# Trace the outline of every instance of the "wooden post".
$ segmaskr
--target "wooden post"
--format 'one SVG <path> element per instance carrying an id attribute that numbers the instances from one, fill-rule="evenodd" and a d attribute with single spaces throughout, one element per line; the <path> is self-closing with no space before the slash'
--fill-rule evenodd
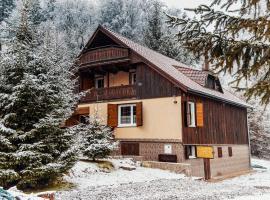
<path id="1" fill-rule="evenodd" d="M 209 158 L 205 158 L 203 159 L 204 163 L 204 170 L 205 180 L 207 180 L 211 179 L 211 175 L 210 164 L 210 159 Z"/>

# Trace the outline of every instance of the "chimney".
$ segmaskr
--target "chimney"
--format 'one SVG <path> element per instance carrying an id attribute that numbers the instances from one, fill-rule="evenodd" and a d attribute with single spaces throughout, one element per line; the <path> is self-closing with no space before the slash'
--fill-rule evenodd
<path id="1" fill-rule="evenodd" d="M 209 71 L 209 59 L 207 51 L 206 51 L 204 55 L 204 60 L 203 71 Z"/>

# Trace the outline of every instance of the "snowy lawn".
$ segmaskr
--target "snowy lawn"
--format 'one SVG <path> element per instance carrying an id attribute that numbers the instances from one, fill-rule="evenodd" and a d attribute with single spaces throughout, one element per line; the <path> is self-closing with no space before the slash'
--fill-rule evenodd
<path id="1" fill-rule="evenodd" d="M 114 168 L 110 170 L 98 167 L 98 164 L 94 163 L 81 161 L 76 164 L 70 172 L 69 175 L 65 176 L 65 180 L 72 183 L 76 185 L 78 189 L 84 189 L 93 186 L 105 186 L 109 185 L 113 186 L 137 182 L 144 182 L 163 179 L 179 179 L 184 178 L 185 175 L 172 173 L 167 171 L 157 169 L 145 168 L 139 166 L 139 164 L 135 163 L 130 159 L 126 159 L 120 160 L 111 159 L 107 160 L 113 164 Z M 121 167 L 132 168 L 130 169 L 136 168 L 130 171 L 121 169 Z"/>
<path id="2" fill-rule="evenodd" d="M 266 200 L 270 199 L 270 161 L 266 161 L 255 159 L 253 159 L 251 163 L 263 166 L 268 169 L 258 169 L 256 168 L 254 173 L 215 183 L 201 181 L 186 177 L 180 174 L 175 174 L 168 171 L 154 169 L 144 168 L 137 166 L 135 170 L 129 171 L 121 169 L 120 166 L 132 166 L 137 165 L 128 160 L 110 160 L 116 168 L 109 173 L 107 169 L 103 170 L 93 163 L 80 162 L 72 169 L 69 175 L 65 177 L 66 180 L 72 182 L 77 186 L 73 189 L 68 191 L 61 191 L 56 194 L 56 199 L 75 199 L 95 200 L 102 199 L 113 199 L 117 200 L 132 199 L 184 199 L 192 200 L 203 199 L 208 200 L 213 199 L 255 200 Z"/>

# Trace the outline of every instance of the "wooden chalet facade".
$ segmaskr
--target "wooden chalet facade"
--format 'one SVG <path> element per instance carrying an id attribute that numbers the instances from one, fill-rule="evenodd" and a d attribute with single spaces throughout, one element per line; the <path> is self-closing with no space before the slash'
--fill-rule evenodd
<path id="1" fill-rule="evenodd" d="M 169 161 L 181 163 L 190 163 L 193 176 L 202 176 L 206 173 L 208 177 L 221 175 L 249 169 L 249 143 L 247 123 L 247 104 L 222 88 L 218 78 L 207 71 L 196 70 L 147 48 L 135 43 L 130 40 L 103 27 L 99 26 L 81 53 L 78 58 L 79 70 L 80 91 L 86 91 L 86 96 L 82 98 L 76 112 L 72 118 L 66 122 L 68 126 L 79 121 L 83 122 L 85 116 L 97 112 L 104 122 L 113 128 L 115 139 L 120 141 L 119 154 L 124 155 L 142 156 L 145 160 L 162 161 Z M 197 146 L 204 147 L 211 147 L 213 152 L 212 159 L 197 157 Z"/>

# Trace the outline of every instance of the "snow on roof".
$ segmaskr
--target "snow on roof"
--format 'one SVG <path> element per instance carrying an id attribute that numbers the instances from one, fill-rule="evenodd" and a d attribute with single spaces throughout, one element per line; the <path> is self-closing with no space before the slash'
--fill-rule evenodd
<path id="1" fill-rule="evenodd" d="M 223 93 L 218 91 L 207 88 L 201 85 L 197 82 L 193 80 L 175 67 L 175 66 L 185 68 L 190 68 L 190 67 L 180 62 L 168 57 L 148 48 L 136 43 L 129 39 L 106 28 L 100 25 L 97 30 L 101 30 L 102 32 L 106 33 L 114 38 L 123 45 L 129 48 L 149 62 L 149 63 L 153 65 L 160 71 L 168 78 L 175 81 L 180 87 L 185 88 L 189 91 L 198 94 L 205 96 L 211 97 L 217 99 L 241 106 L 246 107 L 251 107 L 243 100 L 242 100 L 231 93 L 223 89 Z"/>

